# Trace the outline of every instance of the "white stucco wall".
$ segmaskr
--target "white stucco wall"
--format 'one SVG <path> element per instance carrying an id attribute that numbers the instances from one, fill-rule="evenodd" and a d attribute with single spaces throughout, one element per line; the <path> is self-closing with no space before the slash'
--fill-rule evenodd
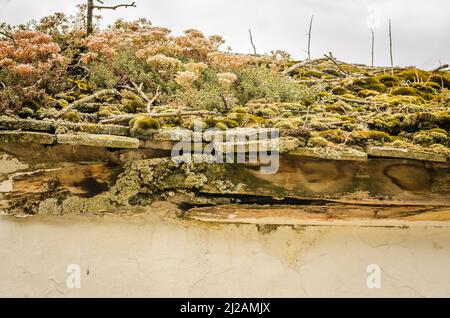
<path id="1" fill-rule="evenodd" d="M 450 297 L 450 228 L 412 228 L 408 229 L 390 228 L 336 227 L 281 227 L 267 234 L 252 225 L 203 225 L 181 222 L 168 217 L 173 211 L 165 206 L 156 206 L 145 215 L 131 216 L 77 217 L 15 219 L 10 217 L 0 217 L 0 296 L 36 297 L 92 297 L 96 296 L 141 297 L 385 297 Z M 67 267 L 71 264 L 79 264 L 82 270 L 81 289 L 68 289 L 66 285 Z M 368 264 L 377 264 L 382 268 L 380 289 L 370 289 L 365 285 L 368 275 L 366 271 Z"/>

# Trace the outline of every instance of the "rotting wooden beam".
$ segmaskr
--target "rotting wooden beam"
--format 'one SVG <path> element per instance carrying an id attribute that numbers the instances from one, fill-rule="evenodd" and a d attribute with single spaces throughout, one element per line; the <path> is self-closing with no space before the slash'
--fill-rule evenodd
<path id="1" fill-rule="evenodd" d="M 450 227 L 450 207 L 412 206 L 373 206 L 351 205 L 334 205 L 325 206 L 257 206 L 227 205 L 208 207 L 194 208 L 186 212 L 183 217 L 188 220 L 217 223 L 230 224 L 288 225 L 343 226 L 401 227 L 408 226 L 441 226 Z"/>

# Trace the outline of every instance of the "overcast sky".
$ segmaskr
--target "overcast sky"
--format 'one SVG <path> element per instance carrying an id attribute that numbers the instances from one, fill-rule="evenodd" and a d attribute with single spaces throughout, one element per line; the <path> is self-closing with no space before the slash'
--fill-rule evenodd
<path id="1" fill-rule="evenodd" d="M 450 0 L 238 0 L 135 0 L 138 8 L 120 9 L 115 12 L 104 11 L 103 26 L 110 24 L 117 18 L 132 20 L 141 17 L 150 18 L 154 25 L 169 27 L 176 35 L 189 28 L 196 28 L 208 35 L 217 34 L 224 36 L 228 45 L 236 52 L 252 52 L 247 29 L 252 29 L 258 53 L 265 53 L 275 49 L 286 50 L 298 59 L 306 58 L 308 24 L 311 15 L 315 15 L 312 40 L 312 57 L 319 57 L 330 51 L 339 59 L 351 62 L 370 63 L 370 26 L 375 29 L 376 38 L 375 65 L 389 65 L 388 18 L 392 19 L 394 46 L 394 59 L 396 65 L 414 65 L 424 68 L 434 68 L 441 63 L 450 63 Z M 54 12 L 73 12 L 76 4 L 86 2 L 83 0 L 0 0 L 0 20 L 12 24 L 23 23 L 31 19 L 36 19 Z M 105 0 L 105 3 L 118 4 L 122 0 Z"/>

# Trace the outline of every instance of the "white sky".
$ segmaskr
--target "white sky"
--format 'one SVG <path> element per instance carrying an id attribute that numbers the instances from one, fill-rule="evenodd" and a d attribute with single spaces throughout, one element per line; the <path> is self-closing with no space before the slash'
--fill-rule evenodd
<path id="1" fill-rule="evenodd" d="M 312 41 L 312 57 L 319 57 L 330 51 L 339 59 L 351 62 L 370 63 L 370 26 L 375 27 L 376 39 L 375 64 L 380 65 L 389 65 L 388 36 L 388 19 L 392 18 L 394 45 L 394 59 L 396 65 L 414 65 L 424 68 L 434 68 L 441 63 L 450 63 L 450 0 L 281 0 L 134 0 L 138 8 L 120 9 L 116 11 L 103 11 L 104 19 L 102 23 L 106 26 L 118 18 L 132 20 L 142 17 L 148 18 L 156 25 L 171 28 L 176 35 L 189 28 L 196 28 L 208 35 L 217 34 L 224 36 L 227 42 L 223 48 L 230 46 L 237 52 L 252 52 L 247 29 L 252 29 L 258 53 L 265 53 L 275 49 L 283 49 L 292 54 L 295 58 L 304 59 L 306 55 L 308 25 L 311 14 L 315 16 Z M 86 2 L 81 0 L 0 0 L 0 20 L 12 24 L 21 23 L 57 12 L 73 12 L 76 4 Z M 108 4 L 126 3 L 128 0 L 104 0 Z"/>

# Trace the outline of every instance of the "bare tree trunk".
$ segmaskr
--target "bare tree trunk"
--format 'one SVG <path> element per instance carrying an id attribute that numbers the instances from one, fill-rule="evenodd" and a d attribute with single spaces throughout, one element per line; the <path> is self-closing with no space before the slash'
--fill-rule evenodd
<path id="1" fill-rule="evenodd" d="M 94 10 L 116 10 L 123 7 L 125 8 L 132 7 L 136 7 L 136 6 L 135 2 L 134 2 L 130 4 L 122 4 L 109 6 L 105 6 L 103 0 L 87 0 L 87 15 L 86 28 L 87 34 L 88 36 L 92 34 L 93 34 L 94 30 L 93 20 L 94 16 L 93 14 Z M 95 1 L 101 4 L 102 5 L 95 5 L 94 3 Z"/>
<path id="2" fill-rule="evenodd" d="M 256 57 L 257 53 L 256 48 L 253 41 L 253 37 L 252 34 L 251 29 L 249 29 L 250 41 L 253 48 L 254 54 Z"/>
<path id="3" fill-rule="evenodd" d="M 311 18 L 309 26 L 308 39 L 308 59 L 311 59 L 311 43 L 312 27 L 313 23 L 314 15 L 312 15 Z"/>
<path id="4" fill-rule="evenodd" d="M 394 72 L 394 69 L 393 54 L 392 35 L 392 30 L 391 23 L 391 19 L 389 19 L 389 34 L 390 52 L 391 69 L 391 73 L 393 76 Z"/>
<path id="5" fill-rule="evenodd" d="M 374 53 L 375 37 L 374 31 L 375 30 L 371 29 L 372 40 L 371 55 L 371 65 L 373 68 L 374 64 Z"/>
<path id="6" fill-rule="evenodd" d="M 93 16 L 94 4 L 94 0 L 88 0 L 87 9 L 87 34 L 88 36 L 92 34 L 93 34 Z"/>

